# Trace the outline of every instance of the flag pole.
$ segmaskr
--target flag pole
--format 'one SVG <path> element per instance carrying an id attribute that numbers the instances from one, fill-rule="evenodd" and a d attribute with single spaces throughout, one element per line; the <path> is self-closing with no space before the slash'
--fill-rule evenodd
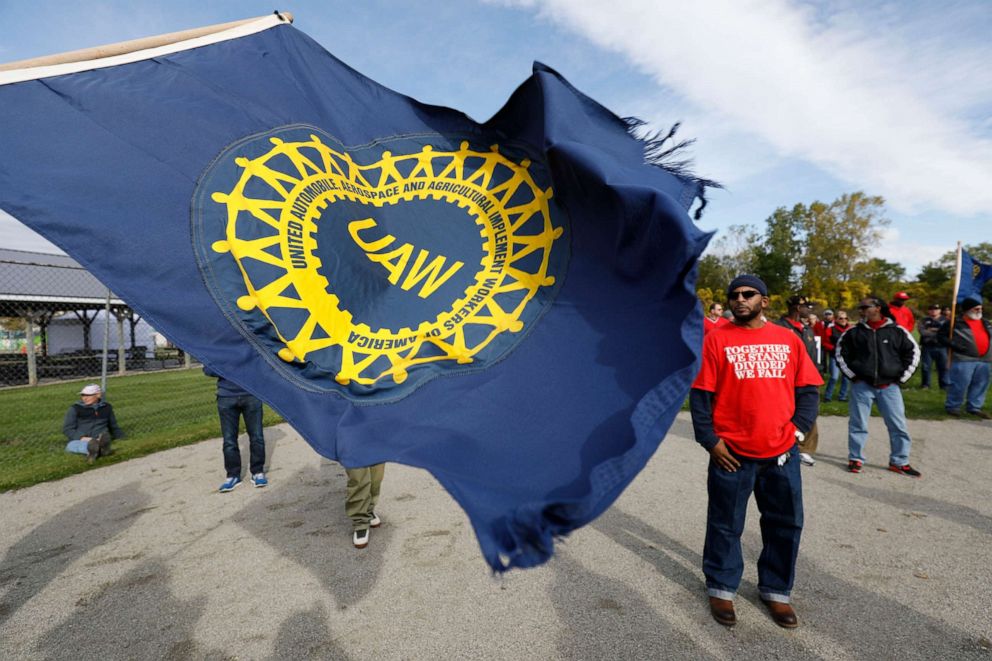
<path id="1" fill-rule="evenodd" d="M 962 269 L 962 245 L 960 241 L 957 242 L 955 276 L 955 282 L 953 290 L 951 312 L 948 337 L 949 342 L 947 359 L 947 370 L 950 371 L 952 356 L 952 350 L 950 343 L 953 339 L 953 334 L 956 316 L 956 304 L 961 281 Z"/>
<path id="2" fill-rule="evenodd" d="M 267 17 L 263 16 L 197 28 L 88 48 L 0 64 L 0 71 L 15 70 L 72 63 L 100 59 L 167 45 L 212 34 L 253 22 Z M 275 15 L 286 22 L 293 23 L 292 13 L 275 11 Z"/>

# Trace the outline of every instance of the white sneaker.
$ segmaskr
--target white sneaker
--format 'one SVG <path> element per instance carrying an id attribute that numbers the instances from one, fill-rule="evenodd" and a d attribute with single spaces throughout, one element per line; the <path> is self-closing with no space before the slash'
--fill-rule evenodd
<path id="1" fill-rule="evenodd" d="M 369 524 L 371 528 L 378 528 L 381 524 L 381 520 L 373 511 Z"/>
<path id="2" fill-rule="evenodd" d="M 815 464 L 815 460 L 810 454 L 801 452 L 799 456 L 801 463 L 809 466 L 813 466 Z"/>
<path id="3" fill-rule="evenodd" d="M 368 544 L 370 535 L 368 529 L 353 532 L 353 546 L 360 549 L 365 548 Z"/>

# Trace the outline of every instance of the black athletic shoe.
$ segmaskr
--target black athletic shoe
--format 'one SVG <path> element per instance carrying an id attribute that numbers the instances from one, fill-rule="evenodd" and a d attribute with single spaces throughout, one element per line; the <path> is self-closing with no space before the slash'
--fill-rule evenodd
<path id="1" fill-rule="evenodd" d="M 907 464 L 902 466 L 898 466 L 890 464 L 888 470 L 905 475 L 911 477 L 917 478 L 921 477 L 921 473 Z"/>

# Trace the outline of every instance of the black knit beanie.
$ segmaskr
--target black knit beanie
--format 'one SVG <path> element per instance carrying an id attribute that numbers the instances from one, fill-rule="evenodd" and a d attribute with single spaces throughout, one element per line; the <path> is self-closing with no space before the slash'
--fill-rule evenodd
<path id="1" fill-rule="evenodd" d="M 746 274 L 742 274 L 733 279 L 728 287 L 727 291 L 728 299 L 734 290 L 742 286 L 750 286 L 755 288 L 763 296 L 767 296 L 768 292 L 767 287 L 761 279 L 754 275 Z"/>

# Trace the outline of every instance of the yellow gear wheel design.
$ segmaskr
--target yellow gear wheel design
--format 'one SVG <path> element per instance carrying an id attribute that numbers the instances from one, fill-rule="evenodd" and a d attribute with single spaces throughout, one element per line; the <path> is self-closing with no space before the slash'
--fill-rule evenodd
<path id="1" fill-rule="evenodd" d="M 235 158 L 242 173 L 232 191 L 212 193 L 213 201 L 227 206 L 225 238 L 210 245 L 215 253 L 229 253 L 237 263 L 246 288 L 236 305 L 246 311 L 257 309 L 269 320 L 283 345 L 277 355 L 288 363 L 305 363 L 312 354 L 334 346 L 340 347 L 340 361 L 333 378 L 340 384 L 374 385 L 387 377 L 402 384 L 415 366 L 444 360 L 466 365 L 501 333 L 523 331 L 522 312 L 538 291 L 555 283 L 555 276 L 548 273 L 552 246 L 564 229 L 553 225 L 549 207 L 552 189 L 540 189 L 529 172 L 530 160 L 514 161 L 501 154 L 496 144 L 488 151 L 473 151 L 466 140 L 456 151 L 440 151 L 426 144 L 419 152 L 399 155 L 384 151 L 379 161 L 365 166 L 355 163 L 347 151 L 333 149 L 312 133 L 309 140 L 294 142 L 271 137 L 272 149 L 256 159 Z M 441 313 L 413 328 L 372 328 L 356 319 L 330 291 L 314 249 L 322 210 L 338 201 L 347 200 L 368 205 L 372 216 L 376 207 L 429 198 L 454 204 L 466 211 L 479 227 L 483 256 L 470 286 Z M 308 318 L 296 334 L 287 338 L 274 319 L 279 308 L 307 310 Z M 250 259 L 281 269 L 282 276 L 257 287 L 245 266 Z M 257 178 L 277 193 L 278 199 L 255 199 L 247 192 Z M 514 306 L 505 309 L 497 299 L 499 293 L 522 292 Z M 266 238 L 240 238 L 260 234 L 247 231 L 253 222 L 268 226 Z M 486 334 L 474 333 L 469 341 L 465 329 L 470 323 L 489 330 Z M 275 157 L 287 157 L 292 164 L 291 172 L 280 158 L 281 168 L 273 164 Z M 523 259 L 540 266 L 530 272 L 523 267 Z"/>

